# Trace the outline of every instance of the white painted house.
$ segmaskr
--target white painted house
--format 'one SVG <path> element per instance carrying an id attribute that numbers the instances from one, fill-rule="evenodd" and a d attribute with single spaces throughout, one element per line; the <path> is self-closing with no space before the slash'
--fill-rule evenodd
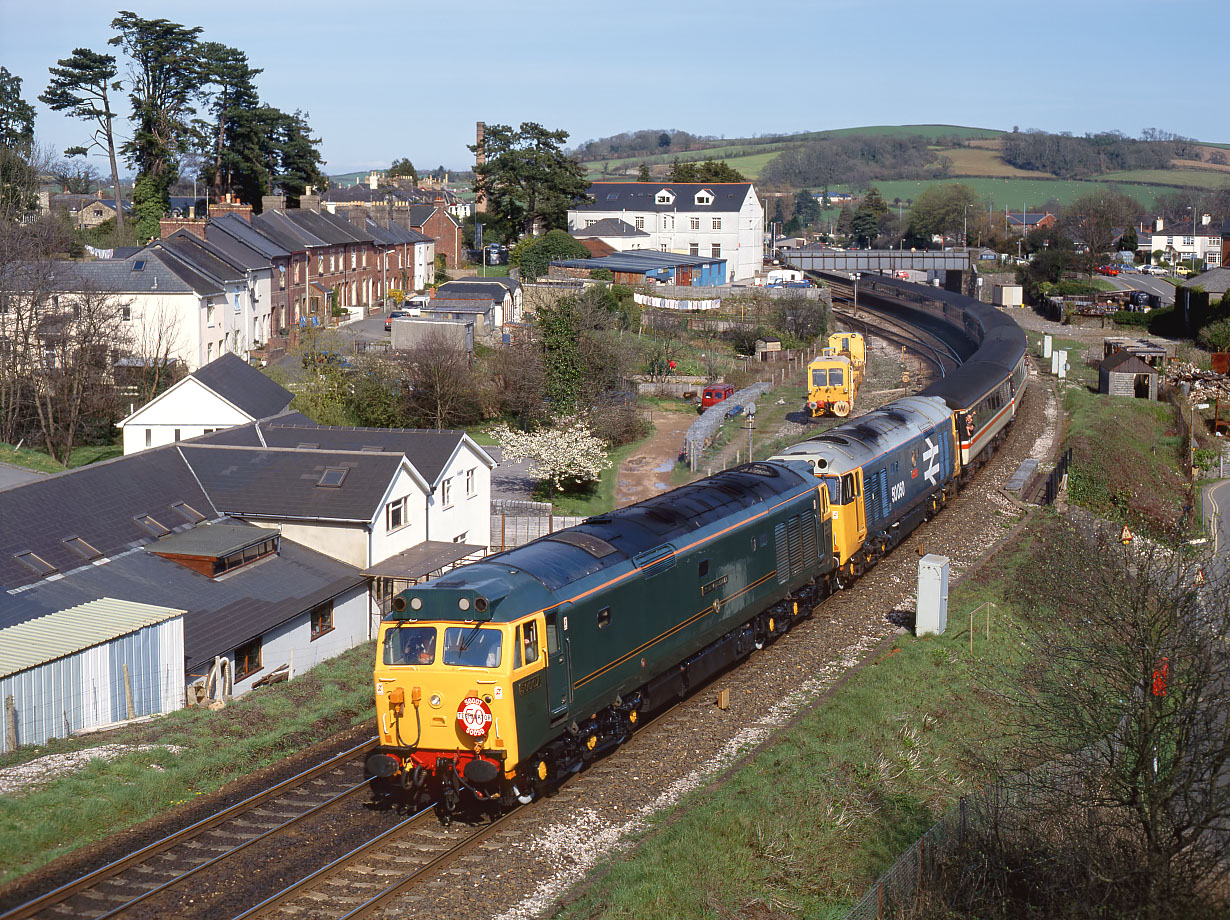
<path id="1" fill-rule="evenodd" d="M 1144 253 L 1147 262 L 1154 252 L 1161 251 L 1166 259 L 1173 262 L 1201 259 L 1209 269 L 1220 267 L 1222 263 L 1223 237 L 1221 228 L 1214 226 L 1210 215 L 1205 214 L 1194 228 L 1192 222 L 1166 227 L 1162 218 L 1156 220 L 1152 232 L 1142 228 L 1138 236 L 1138 251 Z"/>
<path id="2" fill-rule="evenodd" d="M 575 233 L 613 218 L 648 235 L 648 239 L 635 234 L 602 237 L 603 241 L 619 249 L 638 248 L 727 260 L 727 279 L 737 282 L 751 279 L 763 265 L 764 211 L 752 183 L 683 183 L 595 182 L 588 190 L 592 200 L 568 211 L 568 232 Z"/>
<path id="3" fill-rule="evenodd" d="M 117 424 L 123 434 L 124 454 L 128 454 L 275 417 L 288 411 L 293 394 L 235 355 L 227 353 L 181 380 Z"/>

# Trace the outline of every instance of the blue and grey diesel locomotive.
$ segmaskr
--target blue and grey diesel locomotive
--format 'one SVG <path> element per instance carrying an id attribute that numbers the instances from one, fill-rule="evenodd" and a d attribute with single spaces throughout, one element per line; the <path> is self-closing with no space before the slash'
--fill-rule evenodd
<path id="1" fill-rule="evenodd" d="M 877 298 L 965 335 L 967 363 L 923 392 L 888 404 L 784 451 L 776 458 L 729 470 L 496 555 L 400 593 L 380 629 L 374 678 L 379 742 L 366 767 L 380 785 L 399 787 L 417 801 L 436 801 L 447 816 L 464 797 L 494 811 L 528 799 L 628 737 L 642 714 L 662 706 L 779 635 L 820 598 L 862 573 L 947 501 L 973 466 L 985 461 L 1011 422 L 1025 389 L 1025 337 L 1014 322 L 969 298 L 898 282 L 878 288 Z"/>

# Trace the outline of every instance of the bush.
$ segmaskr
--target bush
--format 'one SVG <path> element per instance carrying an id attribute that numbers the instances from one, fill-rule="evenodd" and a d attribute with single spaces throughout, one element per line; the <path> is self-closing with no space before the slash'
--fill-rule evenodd
<path id="1" fill-rule="evenodd" d="M 1114 322 L 1117 326 L 1147 328 L 1149 327 L 1152 313 L 1134 312 L 1123 310 L 1119 310 L 1113 316 Z"/>

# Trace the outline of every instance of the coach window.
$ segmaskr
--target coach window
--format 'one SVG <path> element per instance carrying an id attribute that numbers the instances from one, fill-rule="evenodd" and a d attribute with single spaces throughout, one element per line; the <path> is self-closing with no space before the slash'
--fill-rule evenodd
<path id="1" fill-rule="evenodd" d="M 708 575 L 709 569 L 709 560 L 705 559 L 700 561 L 698 568 L 698 577 L 704 577 Z"/>
<path id="2" fill-rule="evenodd" d="M 610 607 L 604 607 L 597 612 L 597 624 L 600 629 L 605 629 L 610 625 L 611 619 L 611 611 Z"/>

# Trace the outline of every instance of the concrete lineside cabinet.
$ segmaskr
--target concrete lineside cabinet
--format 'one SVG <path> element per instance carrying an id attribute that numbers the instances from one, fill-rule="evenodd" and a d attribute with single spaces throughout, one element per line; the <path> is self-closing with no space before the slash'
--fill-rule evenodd
<path id="1" fill-rule="evenodd" d="M 927 554 L 919 560 L 918 588 L 916 606 L 916 625 L 915 632 L 917 636 L 944 634 L 946 628 L 949 591 L 949 573 L 950 561 L 947 556 Z"/>

